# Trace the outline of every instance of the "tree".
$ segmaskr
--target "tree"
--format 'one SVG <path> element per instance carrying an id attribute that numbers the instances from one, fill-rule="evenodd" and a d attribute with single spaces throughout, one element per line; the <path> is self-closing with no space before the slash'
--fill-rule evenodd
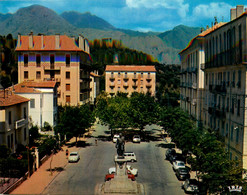
<path id="1" fill-rule="evenodd" d="M 90 109 L 89 105 L 85 104 L 86 105 L 78 106 L 67 106 L 63 107 L 62 112 L 59 117 L 59 121 L 57 127 L 56 126 L 56 131 L 62 135 L 67 135 L 69 139 L 70 138 L 74 136 L 76 137 L 76 143 L 77 141 L 77 137 L 81 134 L 85 133 L 86 129 L 90 127 L 91 127 L 95 120 L 94 114 L 93 113 Z"/>

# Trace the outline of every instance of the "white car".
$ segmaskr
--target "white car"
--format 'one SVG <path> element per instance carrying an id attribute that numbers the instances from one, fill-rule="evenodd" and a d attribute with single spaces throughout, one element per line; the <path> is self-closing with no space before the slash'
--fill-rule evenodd
<path id="1" fill-rule="evenodd" d="M 118 138 L 121 136 L 117 134 L 116 133 L 113 137 L 113 143 L 116 143 Z"/>
<path id="2" fill-rule="evenodd" d="M 133 142 L 136 143 L 140 143 L 141 141 L 140 135 L 134 135 L 133 138 Z"/>
<path id="3" fill-rule="evenodd" d="M 174 161 L 173 164 L 173 169 L 174 171 L 178 169 L 179 168 L 185 168 L 185 163 L 182 161 Z"/>
<path id="4" fill-rule="evenodd" d="M 71 152 L 69 155 L 68 162 L 78 162 L 80 158 L 80 157 L 78 153 L 79 152 Z"/>
<path id="5" fill-rule="evenodd" d="M 139 175 L 138 174 L 138 169 L 134 168 L 130 165 L 127 165 L 126 167 L 127 171 L 128 171 L 135 176 Z M 109 168 L 108 172 L 110 173 L 108 174 L 112 174 L 116 173 L 116 168 L 115 167 L 111 167 L 112 168 Z"/>

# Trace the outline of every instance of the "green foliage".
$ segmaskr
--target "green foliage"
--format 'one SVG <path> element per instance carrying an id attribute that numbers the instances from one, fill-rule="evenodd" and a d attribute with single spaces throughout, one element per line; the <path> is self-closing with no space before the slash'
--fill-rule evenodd
<path id="1" fill-rule="evenodd" d="M 97 98 L 96 109 L 96 114 L 99 119 L 105 123 L 109 125 L 110 129 L 120 128 L 124 130 L 128 128 L 140 128 L 142 131 L 145 125 L 150 124 L 156 123 L 158 116 L 158 106 L 154 98 L 148 95 L 143 94 L 139 93 L 133 93 L 131 97 L 127 97 L 127 95 L 123 93 L 119 93 L 114 97 L 107 97 L 107 93 L 103 93 Z"/>
<path id="2" fill-rule="evenodd" d="M 38 148 L 40 157 L 40 159 L 46 155 L 46 154 L 50 155 L 54 148 L 55 149 L 57 145 L 57 144 L 56 140 L 54 138 L 50 137 L 51 138 L 46 138 L 43 142 Z"/>
<path id="3" fill-rule="evenodd" d="M 60 135 L 65 135 L 69 137 L 73 137 L 73 136 L 77 137 L 81 134 L 85 133 L 85 130 L 92 126 L 95 120 L 94 113 L 90 110 L 90 106 L 86 104 L 85 105 L 77 106 L 67 106 L 60 108 L 60 111 L 58 123 L 56 127 L 56 132 L 62 134 Z"/>
<path id="4" fill-rule="evenodd" d="M 52 129 L 51 125 L 47 122 L 45 120 L 44 125 L 44 126 L 42 130 L 45 131 L 51 131 Z"/>

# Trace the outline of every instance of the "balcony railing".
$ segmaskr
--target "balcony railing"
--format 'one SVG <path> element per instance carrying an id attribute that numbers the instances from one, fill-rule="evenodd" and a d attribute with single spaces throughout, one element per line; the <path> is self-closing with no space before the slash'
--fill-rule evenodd
<path id="1" fill-rule="evenodd" d="M 15 129 L 21 128 L 21 127 L 25 126 L 26 123 L 27 125 L 27 121 L 24 117 L 23 119 L 21 119 L 15 122 Z"/>
<path id="2" fill-rule="evenodd" d="M 150 84 L 146 84 L 147 89 L 148 88 L 151 88 L 153 86 Z"/>

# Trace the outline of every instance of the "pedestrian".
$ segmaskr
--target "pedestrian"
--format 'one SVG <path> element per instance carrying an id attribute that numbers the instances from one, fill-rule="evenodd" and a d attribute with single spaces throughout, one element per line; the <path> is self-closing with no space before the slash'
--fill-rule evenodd
<path id="1" fill-rule="evenodd" d="M 97 147 L 97 139 L 95 139 L 95 144 Z"/>
<path id="2" fill-rule="evenodd" d="M 69 152 L 67 148 L 66 151 L 66 159 L 68 159 Z"/>

